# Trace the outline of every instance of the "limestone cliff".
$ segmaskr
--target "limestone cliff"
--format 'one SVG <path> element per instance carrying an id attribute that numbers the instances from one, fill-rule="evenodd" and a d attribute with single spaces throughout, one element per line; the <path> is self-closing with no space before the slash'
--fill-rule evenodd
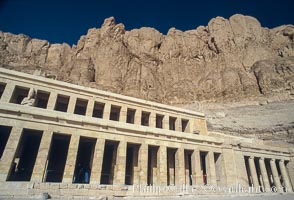
<path id="1" fill-rule="evenodd" d="M 152 28 L 143 28 L 126 31 L 123 24 L 116 24 L 113 17 L 106 19 L 101 27 L 89 29 L 87 35 L 81 37 L 77 44 L 72 47 L 66 44 L 51 44 L 44 40 L 32 39 L 27 36 L 0 32 L 0 62 L 3 67 L 8 67 L 21 71 L 32 73 L 37 68 L 45 72 L 55 75 L 61 80 L 137 97 L 172 104 L 185 104 L 200 100 L 218 101 L 225 99 L 239 99 L 256 96 L 280 93 L 287 99 L 292 98 L 294 83 L 294 40 L 294 25 L 286 25 L 271 29 L 261 27 L 260 23 L 253 17 L 238 14 L 226 19 L 219 17 L 212 19 L 206 27 L 202 26 L 185 32 L 172 28 L 164 35 Z"/>
<path id="2" fill-rule="evenodd" d="M 285 25 L 271 29 L 261 27 L 260 23 L 253 17 L 237 14 L 227 19 L 220 17 L 212 18 L 206 27 L 203 26 L 184 32 L 171 27 L 166 36 L 152 28 L 143 28 L 126 31 L 123 24 L 116 24 L 113 17 L 106 19 L 100 28 L 89 29 L 87 34 L 81 37 L 77 44 L 71 47 L 67 44 L 51 44 L 44 40 L 32 39 L 27 36 L 0 32 L 0 66 L 29 73 L 33 73 L 37 70 L 43 75 L 56 78 L 60 80 L 92 87 L 155 101 L 187 107 L 191 109 L 204 110 L 208 115 L 209 126 L 213 130 L 219 130 L 234 134 L 263 133 L 271 138 L 278 138 L 272 135 L 275 134 L 294 142 L 294 116 L 292 110 L 294 96 L 294 25 Z M 282 100 L 291 100 L 284 103 L 277 105 L 278 109 L 271 105 L 262 107 L 270 102 L 278 102 Z M 279 112 L 283 115 L 271 115 Z M 220 101 L 224 103 L 219 106 Z"/>

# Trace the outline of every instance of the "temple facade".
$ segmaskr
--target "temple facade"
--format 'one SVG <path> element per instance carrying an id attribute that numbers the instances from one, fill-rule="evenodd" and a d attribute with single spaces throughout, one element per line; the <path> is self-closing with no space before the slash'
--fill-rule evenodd
<path id="1" fill-rule="evenodd" d="M 240 186 L 253 189 L 254 193 L 263 192 L 292 192 L 294 181 L 294 156 L 293 149 L 279 146 L 267 145 L 261 140 L 231 136 L 207 130 L 205 115 L 201 113 L 153 102 L 67 83 L 39 76 L 36 76 L 0 68 L 0 196 L 29 196 L 40 195 L 47 192 L 52 196 L 60 197 L 65 196 L 97 196 L 101 195 L 120 196 L 178 195 L 189 194 L 193 192 L 204 194 L 207 188 L 212 186 L 220 188 Z M 227 191 L 218 190 L 209 192 L 223 193 Z M 160 187 L 171 188 L 175 190 L 164 190 Z"/>

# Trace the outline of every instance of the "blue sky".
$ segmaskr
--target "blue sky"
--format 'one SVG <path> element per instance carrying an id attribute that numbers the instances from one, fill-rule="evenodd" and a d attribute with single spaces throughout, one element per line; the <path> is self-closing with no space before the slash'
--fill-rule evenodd
<path id="1" fill-rule="evenodd" d="M 239 13 L 256 17 L 262 25 L 270 28 L 285 24 L 294 24 L 294 0 L 204 0 L 200 1 L 194 0 L 149 0 L 141 1 L 130 0 L 128 1 L 118 0 L 20 0 L 0 0 L 0 30 L 17 34 L 22 33 L 34 38 L 46 39 L 51 43 L 60 43 L 65 42 L 71 45 L 76 44 L 80 36 L 85 34 L 89 28 L 96 27 L 100 27 L 104 19 L 111 16 L 115 17 L 117 23 L 123 23 L 128 30 L 145 26 L 153 27 L 166 35 L 169 28 L 174 27 L 181 30 L 186 30 L 193 29 L 200 25 L 207 25 L 210 19 L 217 16 L 222 16 L 227 18 L 234 14 Z"/>

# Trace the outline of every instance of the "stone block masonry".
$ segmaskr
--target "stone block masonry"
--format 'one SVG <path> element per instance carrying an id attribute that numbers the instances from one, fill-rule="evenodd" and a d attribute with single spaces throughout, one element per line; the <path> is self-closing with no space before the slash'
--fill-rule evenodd
<path id="1" fill-rule="evenodd" d="M 37 195 L 47 192 L 53 197 L 96 196 L 143 196 L 166 195 L 182 195 L 184 191 L 174 190 L 167 192 L 150 192 L 157 187 L 181 187 L 186 186 L 195 187 L 209 185 L 224 187 L 241 184 L 247 187 L 259 188 L 258 192 L 270 192 L 271 187 L 276 187 L 278 192 L 293 192 L 293 150 L 263 145 L 256 146 L 252 140 L 239 137 L 232 137 L 223 135 L 223 137 L 211 136 L 207 128 L 204 114 L 166 105 L 84 87 L 45 78 L 12 71 L 0 68 L 0 84 L 3 89 L 0 94 L 0 195 L 30 196 Z M 146 188 L 141 191 L 134 191 L 131 187 L 139 187 Z M 262 145 L 262 140 L 257 142 Z M 15 187 L 20 188 L 16 192 Z M 190 194 L 186 190 L 184 194 Z"/>

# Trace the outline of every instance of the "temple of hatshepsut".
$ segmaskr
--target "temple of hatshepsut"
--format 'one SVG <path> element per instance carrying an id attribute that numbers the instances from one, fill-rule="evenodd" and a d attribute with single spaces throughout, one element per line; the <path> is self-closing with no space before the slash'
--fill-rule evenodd
<path id="1" fill-rule="evenodd" d="M 0 194 L 5 196 L 37 196 L 46 193 L 53 197 L 70 197 L 87 196 L 97 197 L 102 195 L 111 196 L 134 196 L 179 195 L 191 194 L 191 189 L 203 195 L 208 187 L 234 187 L 238 185 L 247 188 L 251 188 L 254 193 L 272 192 L 281 193 L 291 192 L 294 184 L 294 154 L 292 149 L 267 145 L 261 140 L 227 135 L 207 130 L 205 115 L 202 113 L 108 92 L 67 83 L 35 75 L 27 74 L 0 68 Z M 172 188 L 175 190 L 155 190 L 160 187 Z M 215 191 L 219 194 L 226 191 Z"/>

